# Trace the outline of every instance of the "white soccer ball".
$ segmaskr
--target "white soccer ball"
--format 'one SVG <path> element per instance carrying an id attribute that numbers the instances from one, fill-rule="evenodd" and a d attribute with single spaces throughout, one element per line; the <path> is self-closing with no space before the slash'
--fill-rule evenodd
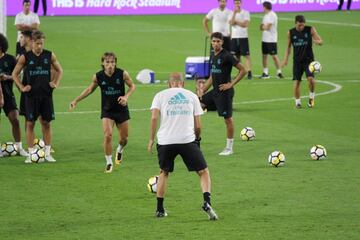
<path id="1" fill-rule="evenodd" d="M 324 146 L 320 145 L 317 145 L 313 146 L 310 150 L 310 155 L 313 160 L 318 160 L 325 159 L 327 155 L 327 152 Z"/>
<path id="2" fill-rule="evenodd" d="M 246 127 L 242 129 L 240 133 L 240 138 L 245 141 L 249 141 L 254 139 L 255 137 L 255 131 L 250 127 Z"/>
<path id="3" fill-rule="evenodd" d="M 157 191 L 157 185 L 159 177 L 160 176 L 152 176 L 154 177 L 150 177 L 148 181 L 147 186 L 148 191 L 152 193 L 156 193 Z"/>
<path id="4" fill-rule="evenodd" d="M 3 143 L 1 146 L 2 155 L 5 157 L 8 156 L 14 156 L 18 154 L 16 153 L 18 153 L 14 143 L 12 142 L 5 142 L 7 143 Z"/>
<path id="5" fill-rule="evenodd" d="M 39 163 L 44 162 L 45 158 L 45 151 L 42 149 L 34 149 L 30 154 L 30 158 L 32 163 Z"/>
<path id="6" fill-rule="evenodd" d="M 285 163 L 285 156 L 282 152 L 278 151 L 275 151 L 271 153 L 268 157 L 268 163 L 273 166 L 277 167 L 279 166 L 283 166 Z"/>
<path id="7" fill-rule="evenodd" d="M 45 146 L 45 141 L 44 143 L 43 139 L 35 138 L 33 143 L 33 145 L 34 143 L 33 148 L 40 149 L 44 148 Z"/>
<path id="8" fill-rule="evenodd" d="M 320 73 L 322 71 L 322 67 L 321 63 L 317 61 L 314 61 L 310 63 L 309 66 L 309 71 L 312 73 Z"/>

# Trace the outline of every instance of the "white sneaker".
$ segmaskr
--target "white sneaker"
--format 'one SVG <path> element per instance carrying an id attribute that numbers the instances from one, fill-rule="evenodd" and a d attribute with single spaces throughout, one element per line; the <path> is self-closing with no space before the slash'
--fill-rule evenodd
<path id="1" fill-rule="evenodd" d="M 45 156 L 45 161 L 51 163 L 57 162 L 56 161 L 50 154 L 49 156 Z"/>
<path id="2" fill-rule="evenodd" d="M 22 156 L 27 157 L 29 156 L 28 151 L 27 153 L 24 149 L 20 149 L 18 152 L 18 155 Z"/>
<path id="3" fill-rule="evenodd" d="M 218 154 L 221 156 L 227 156 L 233 154 L 233 150 L 228 148 L 226 148 L 221 152 Z"/>
<path id="4" fill-rule="evenodd" d="M 32 162 L 30 158 L 30 156 L 27 156 L 24 162 L 27 164 L 31 164 Z"/>

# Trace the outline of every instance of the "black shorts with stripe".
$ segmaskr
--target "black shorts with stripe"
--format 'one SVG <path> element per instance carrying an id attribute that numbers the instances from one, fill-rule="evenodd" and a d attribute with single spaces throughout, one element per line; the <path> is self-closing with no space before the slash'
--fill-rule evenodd
<path id="1" fill-rule="evenodd" d="M 250 55 L 249 47 L 249 43 L 248 38 L 234 38 L 232 39 L 231 40 L 231 49 L 230 53 L 233 55 L 238 56 L 246 56 Z"/>

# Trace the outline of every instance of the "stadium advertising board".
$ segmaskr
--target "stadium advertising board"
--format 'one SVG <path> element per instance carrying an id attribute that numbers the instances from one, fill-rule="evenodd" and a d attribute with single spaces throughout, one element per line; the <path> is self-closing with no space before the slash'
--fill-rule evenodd
<path id="1" fill-rule="evenodd" d="M 134 15 L 167 14 L 187 14 L 206 13 L 211 9 L 217 7 L 217 0 L 50 0 L 48 3 L 48 15 Z M 269 0 L 273 5 L 273 9 L 278 12 L 285 11 L 322 11 L 335 10 L 337 7 L 338 0 Z M 248 10 L 251 12 L 262 12 L 262 3 L 266 0 L 243 0 L 243 8 Z M 13 16 L 22 10 L 22 1 L 7 0 L 7 10 L 8 16 Z M 360 0 L 353 0 L 352 9 L 360 9 Z M 233 0 L 228 0 L 228 7 L 232 8 L 233 4 Z M 40 9 L 40 14 L 42 13 Z"/>

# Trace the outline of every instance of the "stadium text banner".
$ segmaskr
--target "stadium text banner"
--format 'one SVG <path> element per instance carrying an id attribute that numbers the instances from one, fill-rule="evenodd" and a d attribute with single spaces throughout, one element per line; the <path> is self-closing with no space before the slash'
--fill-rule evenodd
<path id="1" fill-rule="evenodd" d="M 198 13 L 202 14 L 206 13 L 211 9 L 217 7 L 217 0 L 52 0 L 48 2 L 48 15 L 138 15 L 161 14 L 194 14 Z M 337 7 L 338 0 L 269 0 L 273 5 L 273 10 L 278 12 L 285 11 L 322 11 L 335 10 Z M 251 12 L 262 12 L 262 3 L 266 0 L 243 0 L 243 8 Z M 22 10 L 22 1 L 7 0 L 7 12 L 8 16 L 14 16 Z M 352 9 L 360 9 L 360 0 L 353 0 Z M 228 6 L 231 10 L 233 6 L 233 1 L 228 0 Z"/>

